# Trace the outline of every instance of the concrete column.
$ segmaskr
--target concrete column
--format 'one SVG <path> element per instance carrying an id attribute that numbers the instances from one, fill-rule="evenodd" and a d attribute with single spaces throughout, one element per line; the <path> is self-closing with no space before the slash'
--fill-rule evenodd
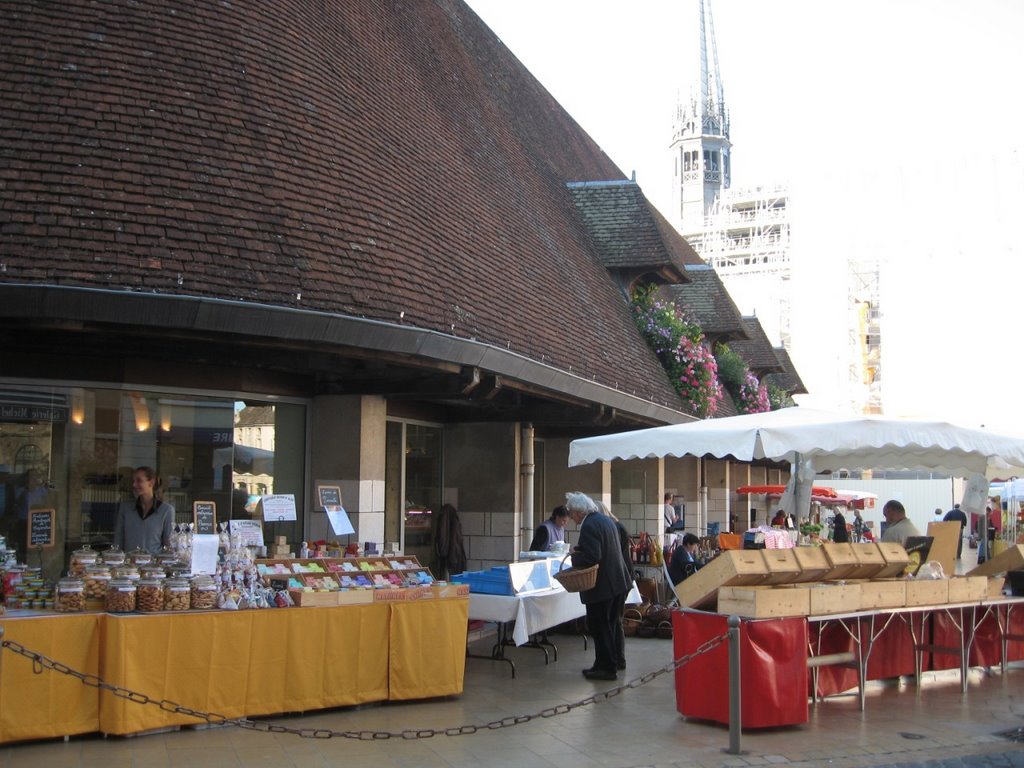
<path id="1" fill-rule="evenodd" d="M 315 498 L 317 483 L 337 484 L 341 487 L 343 504 L 355 529 L 352 541 L 377 543 L 382 552 L 384 544 L 384 491 L 386 444 L 386 404 L 383 398 L 372 396 L 319 396 L 313 400 L 311 418 L 311 475 L 314 486 L 309 490 L 310 498 Z M 323 512 L 313 512 L 305 527 L 312 539 L 336 539 Z"/>

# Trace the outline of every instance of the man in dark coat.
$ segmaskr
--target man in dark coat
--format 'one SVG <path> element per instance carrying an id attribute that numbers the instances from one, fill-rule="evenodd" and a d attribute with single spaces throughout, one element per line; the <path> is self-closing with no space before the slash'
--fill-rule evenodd
<path id="1" fill-rule="evenodd" d="M 593 666 L 582 671 L 586 678 L 596 680 L 615 680 L 617 676 L 616 637 L 622 620 L 621 607 L 632 583 L 629 567 L 623 558 L 621 542 L 615 520 L 600 513 L 594 501 L 582 493 L 568 493 L 565 506 L 580 529 L 579 541 L 572 554 L 573 568 L 585 568 L 595 565 L 599 566 L 596 583 L 593 588 L 580 593 L 581 602 L 586 606 L 588 629 L 594 641 L 595 659 Z"/>
<path id="2" fill-rule="evenodd" d="M 961 509 L 960 503 L 956 503 L 953 508 L 947 512 L 943 518 L 943 521 L 956 521 L 960 523 L 960 536 L 958 540 L 958 545 L 956 558 L 960 559 L 962 554 L 963 538 L 963 531 L 967 524 L 967 516 Z"/>

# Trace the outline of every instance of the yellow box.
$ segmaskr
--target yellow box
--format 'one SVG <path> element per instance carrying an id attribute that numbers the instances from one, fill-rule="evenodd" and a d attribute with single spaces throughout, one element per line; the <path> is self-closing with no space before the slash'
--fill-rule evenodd
<path id="1" fill-rule="evenodd" d="M 919 606 L 944 605 L 949 602 L 949 579 L 914 579 L 905 581 L 906 599 L 906 606 L 910 607 Z"/>
<path id="2" fill-rule="evenodd" d="M 470 593 L 470 588 L 468 584 L 456 584 L 450 583 L 443 585 L 433 585 L 429 587 L 433 597 L 441 599 L 463 597 L 468 597 Z"/>
<path id="3" fill-rule="evenodd" d="M 990 579 L 984 576 L 955 576 L 948 579 L 948 599 L 949 603 L 979 602 L 988 596 Z M 1006 580 L 1002 577 L 998 577 L 999 589 L 1002 590 L 1002 583 Z"/>
<path id="4" fill-rule="evenodd" d="M 851 543 L 850 546 L 858 565 L 857 569 L 851 574 L 850 578 L 878 578 L 882 572 L 887 569 L 887 562 L 878 547 L 875 543 Z"/>
<path id="5" fill-rule="evenodd" d="M 829 580 L 837 580 L 849 578 L 858 570 L 858 562 L 851 545 L 846 543 L 825 542 L 821 547 L 829 564 L 830 568 L 824 579 Z"/>
<path id="6" fill-rule="evenodd" d="M 831 568 L 823 550 L 820 546 L 799 546 L 791 550 L 801 570 L 800 574 L 794 579 L 794 583 L 817 582 L 824 578 Z"/>
<path id="7" fill-rule="evenodd" d="M 718 591 L 718 613 L 751 618 L 781 617 L 790 616 L 807 616 L 809 611 L 809 588 L 773 588 L 769 586 L 723 586 Z"/>
<path id="8" fill-rule="evenodd" d="M 862 610 L 906 607 L 906 580 L 896 579 L 888 580 L 874 580 L 858 582 L 861 588 L 861 597 L 860 601 Z"/>
<path id="9" fill-rule="evenodd" d="M 894 542 L 879 542 L 873 545 L 876 546 L 886 564 L 881 571 L 874 576 L 874 578 L 884 578 L 897 577 L 903 574 L 910 560 L 906 551 L 902 545 Z"/>
<path id="10" fill-rule="evenodd" d="M 801 566 L 797 561 L 792 549 L 764 549 L 762 553 L 766 562 L 769 575 L 762 584 L 768 585 L 783 584 L 793 582 L 801 575 Z"/>
<path id="11" fill-rule="evenodd" d="M 675 593 L 682 607 L 709 607 L 714 605 L 718 589 L 723 586 L 748 586 L 762 583 L 769 575 L 767 564 L 761 550 L 725 550 L 699 570 L 674 587 Z"/>

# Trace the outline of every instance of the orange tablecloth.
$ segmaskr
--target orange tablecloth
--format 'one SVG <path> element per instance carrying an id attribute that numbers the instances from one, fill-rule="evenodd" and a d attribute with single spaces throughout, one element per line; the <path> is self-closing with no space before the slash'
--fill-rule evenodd
<path id="1" fill-rule="evenodd" d="M 79 670 L 98 675 L 108 683 L 140 693 L 157 701 L 167 699 L 192 709 L 233 717 L 297 712 L 376 701 L 427 698 L 462 693 L 464 679 L 468 598 L 277 610 L 141 615 L 84 614 L 21 617 L 4 619 L 5 637 Z M 6 650 L 0 655 L 0 742 L 94 732 L 124 734 L 200 722 L 194 718 L 126 700 L 51 671 L 33 675 L 31 662 Z"/>

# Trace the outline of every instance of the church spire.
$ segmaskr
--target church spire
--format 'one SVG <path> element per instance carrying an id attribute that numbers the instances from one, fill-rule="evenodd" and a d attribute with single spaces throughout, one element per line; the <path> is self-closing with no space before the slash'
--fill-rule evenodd
<path id="1" fill-rule="evenodd" d="M 677 102 L 671 147 L 675 165 L 673 189 L 680 229 L 685 234 L 696 232 L 703 227 L 704 217 L 711 209 L 720 192 L 730 186 L 730 129 L 719 68 L 710 0 L 695 0 L 699 16 L 699 65 L 696 82 L 691 82 L 689 98 Z"/>

